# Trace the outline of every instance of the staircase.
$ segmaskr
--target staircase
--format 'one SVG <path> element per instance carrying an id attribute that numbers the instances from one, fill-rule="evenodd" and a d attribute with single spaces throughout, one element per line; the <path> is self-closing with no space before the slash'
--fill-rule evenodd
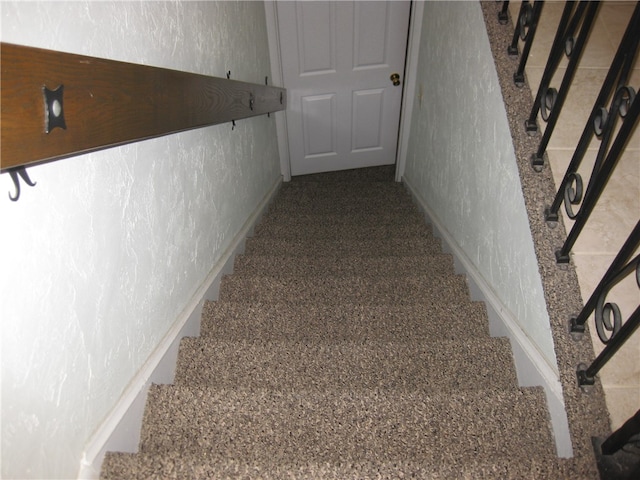
<path id="1" fill-rule="evenodd" d="M 139 454 L 108 453 L 102 466 L 102 479 L 147 478 L 404 478 L 570 478 L 570 463 L 557 460 L 543 390 L 518 387 L 508 340 L 489 336 L 485 305 L 470 300 L 465 278 L 454 273 L 452 258 L 444 253 L 401 184 L 394 183 L 392 166 L 298 177 L 284 185 L 236 263 L 234 274 L 222 279 L 219 301 L 205 304 L 201 337 L 182 339 L 174 385 L 153 385 L 149 390 Z"/>

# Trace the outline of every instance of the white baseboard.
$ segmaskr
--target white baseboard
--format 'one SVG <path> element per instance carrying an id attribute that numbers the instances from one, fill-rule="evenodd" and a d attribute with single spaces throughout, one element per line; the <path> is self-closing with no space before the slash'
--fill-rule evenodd
<path id="1" fill-rule="evenodd" d="M 548 363 L 518 324 L 507 306 L 501 301 L 470 259 L 444 227 L 435 214 L 427 205 L 410 182 L 403 178 L 403 182 L 416 204 L 424 214 L 427 222 L 432 226 L 435 235 L 441 238 L 444 251 L 453 255 L 457 273 L 465 275 L 469 286 L 471 298 L 485 303 L 489 319 L 490 332 L 493 337 L 504 336 L 510 339 L 519 384 L 521 387 L 538 386 L 544 387 L 558 456 L 564 458 L 574 457 L 561 383 L 557 371 Z"/>
<path id="2" fill-rule="evenodd" d="M 244 252 L 246 238 L 252 235 L 253 231 L 278 191 L 283 181 L 279 178 L 236 236 L 227 251 L 213 267 L 206 279 L 201 285 L 168 332 L 130 383 L 113 409 L 85 447 L 77 479 L 86 480 L 98 479 L 102 462 L 107 451 L 130 452 L 137 452 L 140 438 L 140 433 L 148 388 L 153 383 L 173 383 L 179 345 L 182 338 L 186 336 L 199 336 L 202 310 L 205 300 L 218 300 L 220 281 L 225 274 L 232 273 L 235 257 Z"/>

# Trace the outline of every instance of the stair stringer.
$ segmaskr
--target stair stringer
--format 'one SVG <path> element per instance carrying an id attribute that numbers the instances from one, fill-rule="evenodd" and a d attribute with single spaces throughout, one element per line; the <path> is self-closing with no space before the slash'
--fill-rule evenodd
<path id="1" fill-rule="evenodd" d="M 236 256 L 244 252 L 246 239 L 252 236 L 255 228 L 277 194 L 282 184 L 282 178 L 279 177 L 262 201 L 249 217 L 230 245 L 211 270 L 165 336 L 123 393 L 118 402 L 94 434 L 84 450 L 79 472 L 78 479 L 95 480 L 99 478 L 102 462 L 107 451 L 137 453 L 148 390 L 151 384 L 173 384 L 180 342 L 184 336 L 195 337 L 200 336 L 200 322 L 205 301 L 214 301 L 218 299 L 220 283 L 223 276 L 233 273 L 233 268 Z"/>
<path id="2" fill-rule="evenodd" d="M 552 368 L 516 322 L 510 310 L 495 294 L 493 290 L 454 239 L 443 226 L 434 213 L 427 205 L 407 179 L 403 178 L 402 183 L 411 195 L 414 202 L 424 215 L 426 222 L 432 226 L 434 235 L 441 239 L 443 251 L 453 256 L 456 273 L 466 276 L 472 300 L 484 302 L 487 308 L 490 332 L 493 337 L 505 336 L 510 338 L 519 386 L 523 387 L 542 386 L 545 392 L 558 456 L 562 458 L 573 458 L 573 449 L 563 392 L 558 373 Z"/>

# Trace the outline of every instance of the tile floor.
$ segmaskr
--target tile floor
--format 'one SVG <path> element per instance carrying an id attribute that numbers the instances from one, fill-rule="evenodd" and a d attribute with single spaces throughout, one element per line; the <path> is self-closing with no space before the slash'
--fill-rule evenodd
<path id="1" fill-rule="evenodd" d="M 572 256 L 576 267 L 583 300 L 587 300 L 640 217 L 640 126 L 635 131 L 593 214 L 575 245 Z M 590 37 L 547 150 L 552 171 L 557 185 L 561 181 L 574 151 L 636 4 L 635 1 L 604 1 L 601 5 Z M 640 408 L 640 330 L 631 339 L 601 371 L 600 376 L 605 389 L 606 400 L 611 416 L 612 429 L 616 429 Z M 533 95 L 536 94 L 565 2 L 546 1 L 544 6 L 526 69 L 527 78 Z M 606 299 L 618 303 L 625 320 L 640 304 L 640 291 L 632 275 L 612 290 Z M 600 142 L 594 137 L 580 169 L 586 187 Z M 640 60 L 636 60 L 629 84 L 636 90 L 640 91 Z M 564 57 L 550 85 L 559 88 L 568 60 Z M 592 318 L 590 320 L 594 348 L 597 354 L 605 347 L 596 336 Z M 516 19 L 520 6 L 520 2 L 510 2 L 511 17 Z M 564 221 L 568 231 L 572 223 L 565 214 Z M 543 129 L 545 124 L 539 117 L 539 126 Z"/>

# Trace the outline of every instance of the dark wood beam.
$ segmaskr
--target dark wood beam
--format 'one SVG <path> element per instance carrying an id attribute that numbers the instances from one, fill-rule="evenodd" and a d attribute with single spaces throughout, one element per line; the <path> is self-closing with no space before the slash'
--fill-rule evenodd
<path id="1" fill-rule="evenodd" d="M 0 48 L 1 75 L 0 80 L 0 166 L 2 170 L 66 157 L 169 134 L 282 110 L 286 108 L 286 90 L 279 88 L 161 68 L 1 43 Z M 45 99 L 44 88 L 54 91 L 63 85 L 61 100 Z M 65 123 L 66 129 L 56 125 Z"/>

